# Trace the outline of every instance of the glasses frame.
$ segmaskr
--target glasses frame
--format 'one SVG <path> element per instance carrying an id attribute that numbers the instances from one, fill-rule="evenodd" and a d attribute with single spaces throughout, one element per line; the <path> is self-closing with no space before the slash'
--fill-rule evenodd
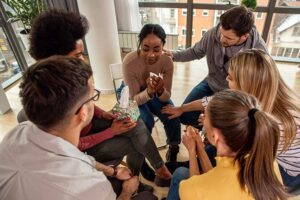
<path id="1" fill-rule="evenodd" d="M 77 115 L 81 109 L 83 105 L 91 101 L 98 101 L 100 97 L 101 91 L 100 91 L 96 89 L 94 89 L 94 95 L 90 98 L 82 103 L 80 107 L 79 107 L 75 113 L 75 115 Z"/>

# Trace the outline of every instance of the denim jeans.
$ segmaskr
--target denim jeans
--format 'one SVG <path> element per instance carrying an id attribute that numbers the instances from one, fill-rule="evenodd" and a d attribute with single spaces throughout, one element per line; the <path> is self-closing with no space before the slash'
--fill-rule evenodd
<path id="1" fill-rule="evenodd" d="M 296 176 L 297 177 L 291 176 L 288 174 L 287 173 L 282 166 L 279 165 L 279 169 L 283 180 L 284 185 L 287 187 L 287 191 L 289 192 L 293 192 L 298 189 L 299 191 L 300 187 L 300 175 Z"/>
<path id="2" fill-rule="evenodd" d="M 167 197 L 167 200 L 179 200 L 179 185 L 182 180 L 185 180 L 189 178 L 189 169 L 184 167 L 178 167 L 173 174 L 169 190 Z"/>
<path id="3" fill-rule="evenodd" d="M 183 104 L 189 103 L 193 101 L 201 99 L 206 96 L 210 96 L 214 94 L 214 93 L 209 86 L 206 80 L 202 80 L 198 85 L 193 88 L 184 101 Z M 180 117 L 180 122 L 183 124 L 187 125 L 191 125 L 197 128 L 200 128 L 198 124 L 198 119 L 201 112 L 199 111 L 190 111 L 192 112 L 187 112 L 183 113 Z"/>
<path id="4" fill-rule="evenodd" d="M 174 105 L 172 101 L 168 100 L 164 102 L 159 100 L 157 97 L 153 97 L 153 98 L 144 104 L 139 106 L 140 116 L 141 118 L 144 122 L 149 132 L 151 133 L 155 123 L 154 119 L 154 115 L 158 117 L 164 126 L 164 129 L 166 133 L 167 139 L 167 144 L 180 144 L 181 140 L 181 127 L 180 123 L 179 118 L 172 119 L 168 119 L 168 115 L 166 114 L 162 114 L 161 111 L 162 107 L 163 107 L 169 104 Z"/>

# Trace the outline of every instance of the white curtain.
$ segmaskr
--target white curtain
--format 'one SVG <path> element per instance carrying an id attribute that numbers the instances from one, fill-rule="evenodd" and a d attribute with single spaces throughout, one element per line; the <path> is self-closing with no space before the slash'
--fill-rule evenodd
<path id="1" fill-rule="evenodd" d="M 114 0 L 117 19 L 118 30 L 123 31 L 140 31 L 141 27 L 141 22 L 139 14 L 138 0 Z"/>

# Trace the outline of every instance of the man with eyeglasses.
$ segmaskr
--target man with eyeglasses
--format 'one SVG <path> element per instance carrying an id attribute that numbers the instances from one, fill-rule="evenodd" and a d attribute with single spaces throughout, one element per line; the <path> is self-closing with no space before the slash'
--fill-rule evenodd
<path id="1" fill-rule="evenodd" d="M 127 168 L 123 168 L 116 174 L 114 169 L 97 162 L 94 158 L 83 153 L 77 148 L 81 130 L 93 119 L 94 103 L 99 97 L 100 92 L 94 89 L 91 67 L 75 57 L 54 56 L 36 63 L 25 72 L 20 88 L 20 95 L 24 110 L 29 120 L 18 125 L 5 137 L 0 145 L 0 199 L 23 199 L 27 200 L 40 199 L 46 200 L 61 199 L 105 199 L 109 200 L 116 199 L 116 195 L 106 176 L 117 176 L 124 181 L 121 193 L 117 199 L 142 199 L 146 198 L 157 199 L 149 192 L 144 192 L 132 198 L 139 185 L 138 176 L 133 176 Z"/>
<path id="2" fill-rule="evenodd" d="M 261 49 L 267 52 L 266 44 L 260 36 L 254 24 L 254 15 L 251 10 L 243 6 L 237 6 L 228 10 L 221 15 L 219 24 L 206 32 L 202 39 L 192 47 L 182 51 L 177 51 L 171 52 L 167 50 L 166 51 L 173 59 L 173 61 L 180 62 L 185 62 L 206 57 L 209 73 L 198 85 L 193 88 L 184 101 L 182 106 L 173 108 L 165 107 L 163 113 L 170 114 L 170 118 L 180 117 L 181 123 L 199 128 L 198 123 L 199 111 L 188 111 L 191 106 L 189 103 L 202 98 L 206 96 L 210 96 L 219 91 L 228 88 L 228 84 L 226 80 L 227 74 L 227 64 L 230 58 L 242 50 L 256 48 Z"/>
<path id="3" fill-rule="evenodd" d="M 127 162 L 128 166 L 135 175 L 138 175 L 143 165 L 145 156 L 156 170 L 156 175 L 160 178 L 170 180 L 171 176 L 162 159 L 151 136 L 148 132 L 141 119 L 134 123 L 131 119 L 117 120 L 116 116 L 95 106 L 94 109 L 94 116 L 91 121 L 81 132 L 78 148 L 82 151 L 94 157 L 97 161 L 107 165 L 111 165 L 114 167 L 122 161 L 123 157 L 127 155 Z M 84 49 L 82 39 L 88 31 L 89 27 L 87 19 L 80 14 L 58 10 L 50 10 L 41 14 L 34 20 L 30 34 L 30 55 L 37 60 L 43 59 L 53 55 L 67 55 L 78 58 L 84 61 L 83 53 Z M 152 187 L 144 184 L 140 184 L 139 191 L 147 190 L 153 191 Z M 21 113 L 23 119 L 18 121 L 23 121 L 27 117 Z M 118 186 L 113 188 L 118 191 Z M 154 176 L 153 170 L 151 170 Z M 114 181 L 114 179 L 109 180 Z"/>

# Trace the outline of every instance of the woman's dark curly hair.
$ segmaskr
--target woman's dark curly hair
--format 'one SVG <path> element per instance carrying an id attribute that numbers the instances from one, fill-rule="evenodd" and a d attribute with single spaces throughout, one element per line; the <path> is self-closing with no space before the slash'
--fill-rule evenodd
<path id="1" fill-rule="evenodd" d="M 37 60 L 43 59 L 53 55 L 66 55 L 70 52 L 75 49 L 76 41 L 83 38 L 86 34 L 88 32 L 89 26 L 87 19 L 83 16 L 79 14 L 72 12 L 68 12 L 60 10 L 50 10 L 40 14 L 34 21 L 30 33 L 30 52 L 31 56 Z"/>

